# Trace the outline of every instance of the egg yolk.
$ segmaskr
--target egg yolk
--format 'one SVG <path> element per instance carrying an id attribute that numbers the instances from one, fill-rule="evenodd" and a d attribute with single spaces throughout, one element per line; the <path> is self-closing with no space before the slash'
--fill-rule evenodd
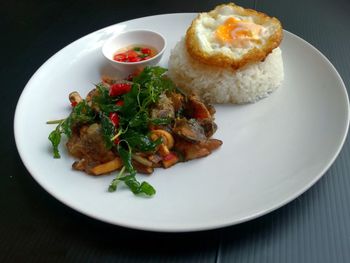
<path id="1" fill-rule="evenodd" d="M 257 39 L 262 27 L 261 26 L 251 22 L 247 21 L 242 21 L 232 17 L 228 18 L 226 21 L 216 29 L 216 35 L 218 39 L 225 43 L 232 43 L 238 40 L 242 39 L 247 40 L 247 39 L 252 40 Z"/>

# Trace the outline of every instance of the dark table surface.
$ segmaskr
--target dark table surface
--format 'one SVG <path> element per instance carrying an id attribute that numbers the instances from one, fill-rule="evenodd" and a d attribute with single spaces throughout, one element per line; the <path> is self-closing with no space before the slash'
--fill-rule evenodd
<path id="1" fill-rule="evenodd" d="M 161 261 L 178 262 L 350 262 L 350 165 L 349 154 L 350 146 L 347 140 L 341 153 L 323 178 L 304 194 L 289 204 L 267 215 L 249 222 L 227 228 L 203 232 L 171 234 L 137 231 L 103 223 L 76 212 L 57 201 L 36 183 L 25 168 L 16 150 L 13 133 L 13 117 L 18 98 L 31 75 L 53 54 L 71 42 L 89 33 L 106 26 L 134 18 L 166 13 L 208 11 L 221 1 L 106 1 L 18 0 L 14 1 L 2 1 L 0 5 L 1 45 L 2 65 L 0 69 L 1 83 L 0 96 L 3 104 L 1 122 L 1 138 L 0 159 L 2 170 L 0 178 L 0 262 L 136 262 L 140 261 L 157 262 Z M 286 29 L 305 39 L 325 54 L 338 70 L 346 85 L 350 88 L 350 2 L 346 0 L 296 0 L 292 1 L 272 0 L 242 0 L 235 3 L 265 12 L 280 19 Z"/>

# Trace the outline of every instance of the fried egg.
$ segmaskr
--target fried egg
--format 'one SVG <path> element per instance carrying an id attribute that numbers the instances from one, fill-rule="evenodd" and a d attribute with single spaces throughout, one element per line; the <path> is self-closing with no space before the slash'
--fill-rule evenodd
<path id="1" fill-rule="evenodd" d="M 281 24 L 277 18 L 270 17 L 263 13 L 241 7 L 231 3 L 217 6 L 214 10 L 207 13 L 200 13 L 193 21 L 186 34 L 186 45 L 188 53 L 195 59 L 205 64 L 222 67 L 229 67 L 237 69 L 249 63 L 258 62 L 264 60 L 269 53 L 281 43 L 283 31 Z"/>

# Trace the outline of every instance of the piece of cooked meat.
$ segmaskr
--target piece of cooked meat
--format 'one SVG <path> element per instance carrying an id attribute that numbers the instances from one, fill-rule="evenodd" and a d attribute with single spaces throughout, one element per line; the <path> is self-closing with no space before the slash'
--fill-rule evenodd
<path id="1" fill-rule="evenodd" d="M 222 141 L 217 139 L 208 139 L 208 140 L 197 143 L 192 143 L 180 138 L 179 137 L 176 141 L 174 148 L 177 151 L 182 155 L 185 161 L 186 161 L 207 156 L 207 155 L 211 154 L 212 151 L 218 148 L 222 145 Z"/>
<path id="2" fill-rule="evenodd" d="M 217 130 L 217 126 L 214 121 L 214 117 L 213 116 L 215 112 L 215 110 L 211 105 L 207 105 L 202 101 L 195 95 L 190 95 L 187 100 L 186 107 L 186 115 L 197 120 L 199 124 L 203 127 L 205 135 L 208 138 L 212 136 L 216 131 Z"/>
<path id="3" fill-rule="evenodd" d="M 175 110 L 171 99 L 168 98 L 165 94 L 161 94 L 158 102 L 151 110 L 151 116 L 153 119 L 160 118 L 174 118 L 175 116 Z"/>
<path id="4" fill-rule="evenodd" d="M 177 113 L 182 111 L 184 106 L 185 98 L 182 94 L 174 92 L 169 93 L 171 94 L 167 94 L 167 96 L 172 102 L 172 103 L 176 114 Z"/>
<path id="5" fill-rule="evenodd" d="M 214 119 L 202 119 L 197 122 L 203 127 L 204 131 L 206 137 L 209 138 L 215 133 L 217 129 L 217 125 L 216 124 L 213 120 Z"/>
<path id="6" fill-rule="evenodd" d="M 110 150 L 106 148 L 105 142 L 102 133 L 101 126 L 95 122 L 94 124 L 82 126 L 79 131 L 74 133 L 69 139 L 66 145 L 68 150 L 71 155 L 82 160 L 77 162 L 72 167 L 79 170 L 88 170 L 92 167 L 98 164 L 105 163 L 114 159 L 116 155 Z"/>
<path id="7" fill-rule="evenodd" d="M 195 95 L 192 95 L 188 96 L 186 106 L 185 105 L 186 112 L 186 116 L 187 114 L 190 118 L 201 119 L 208 119 L 212 118 L 212 115 L 205 104 Z"/>
<path id="8" fill-rule="evenodd" d="M 197 120 L 193 119 L 190 119 L 182 118 L 180 119 L 176 119 L 175 122 L 173 129 L 172 128 L 173 133 L 182 138 L 191 142 L 197 142 L 206 140 L 207 138 L 205 134 L 203 127 L 199 124 Z"/>

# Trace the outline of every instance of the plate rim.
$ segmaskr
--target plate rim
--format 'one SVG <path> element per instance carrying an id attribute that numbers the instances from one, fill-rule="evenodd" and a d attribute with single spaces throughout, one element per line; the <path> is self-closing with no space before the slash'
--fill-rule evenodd
<path id="1" fill-rule="evenodd" d="M 50 61 L 54 59 L 60 52 L 79 41 L 90 36 L 100 31 L 106 30 L 117 25 L 126 24 L 139 20 L 165 17 L 173 15 L 185 15 L 194 16 L 199 13 L 187 12 L 183 13 L 170 13 L 141 17 L 124 21 L 114 24 L 105 27 L 94 31 L 79 38 L 65 46 L 56 52 L 43 63 L 34 73 L 30 78 L 21 93 L 16 106 L 13 125 L 16 148 L 25 167 L 31 176 L 41 187 L 44 190 L 60 202 L 72 209 L 86 216 L 109 224 L 133 229 L 157 232 L 193 232 L 207 230 L 211 230 L 239 224 L 255 219 L 276 210 L 292 201 L 304 193 L 313 186 L 316 182 L 320 180 L 333 164 L 342 150 L 348 134 L 350 117 L 349 114 L 349 98 L 345 83 L 336 68 L 326 56 L 314 46 L 299 36 L 284 29 L 284 33 L 288 34 L 313 50 L 330 68 L 335 74 L 346 97 L 346 126 L 340 143 L 337 147 L 337 150 L 328 163 L 324 167 L 321 172 L 316 175 L 309 183 L 302 187 L 287 198 L 281 201 L 267 209 L 254 213 L 250 215 L 234 221 L 217 224 L 214 223 L 203 225 L 196 227 L 177 226 L 159 227 L 152 225 L 129 224 L 126 222 L 115 220 L 113 221 L 105 218 L 98 214 L 94 214 L 76 205 L 73 205 L 57 195 L 55 191 L 50 191 L 47 186 L 40 181 L 34 174 L 30 165 L 24 156 L 19 143 L 18 135 L 19 117 L 21 106 L 30 85 Z"/>

